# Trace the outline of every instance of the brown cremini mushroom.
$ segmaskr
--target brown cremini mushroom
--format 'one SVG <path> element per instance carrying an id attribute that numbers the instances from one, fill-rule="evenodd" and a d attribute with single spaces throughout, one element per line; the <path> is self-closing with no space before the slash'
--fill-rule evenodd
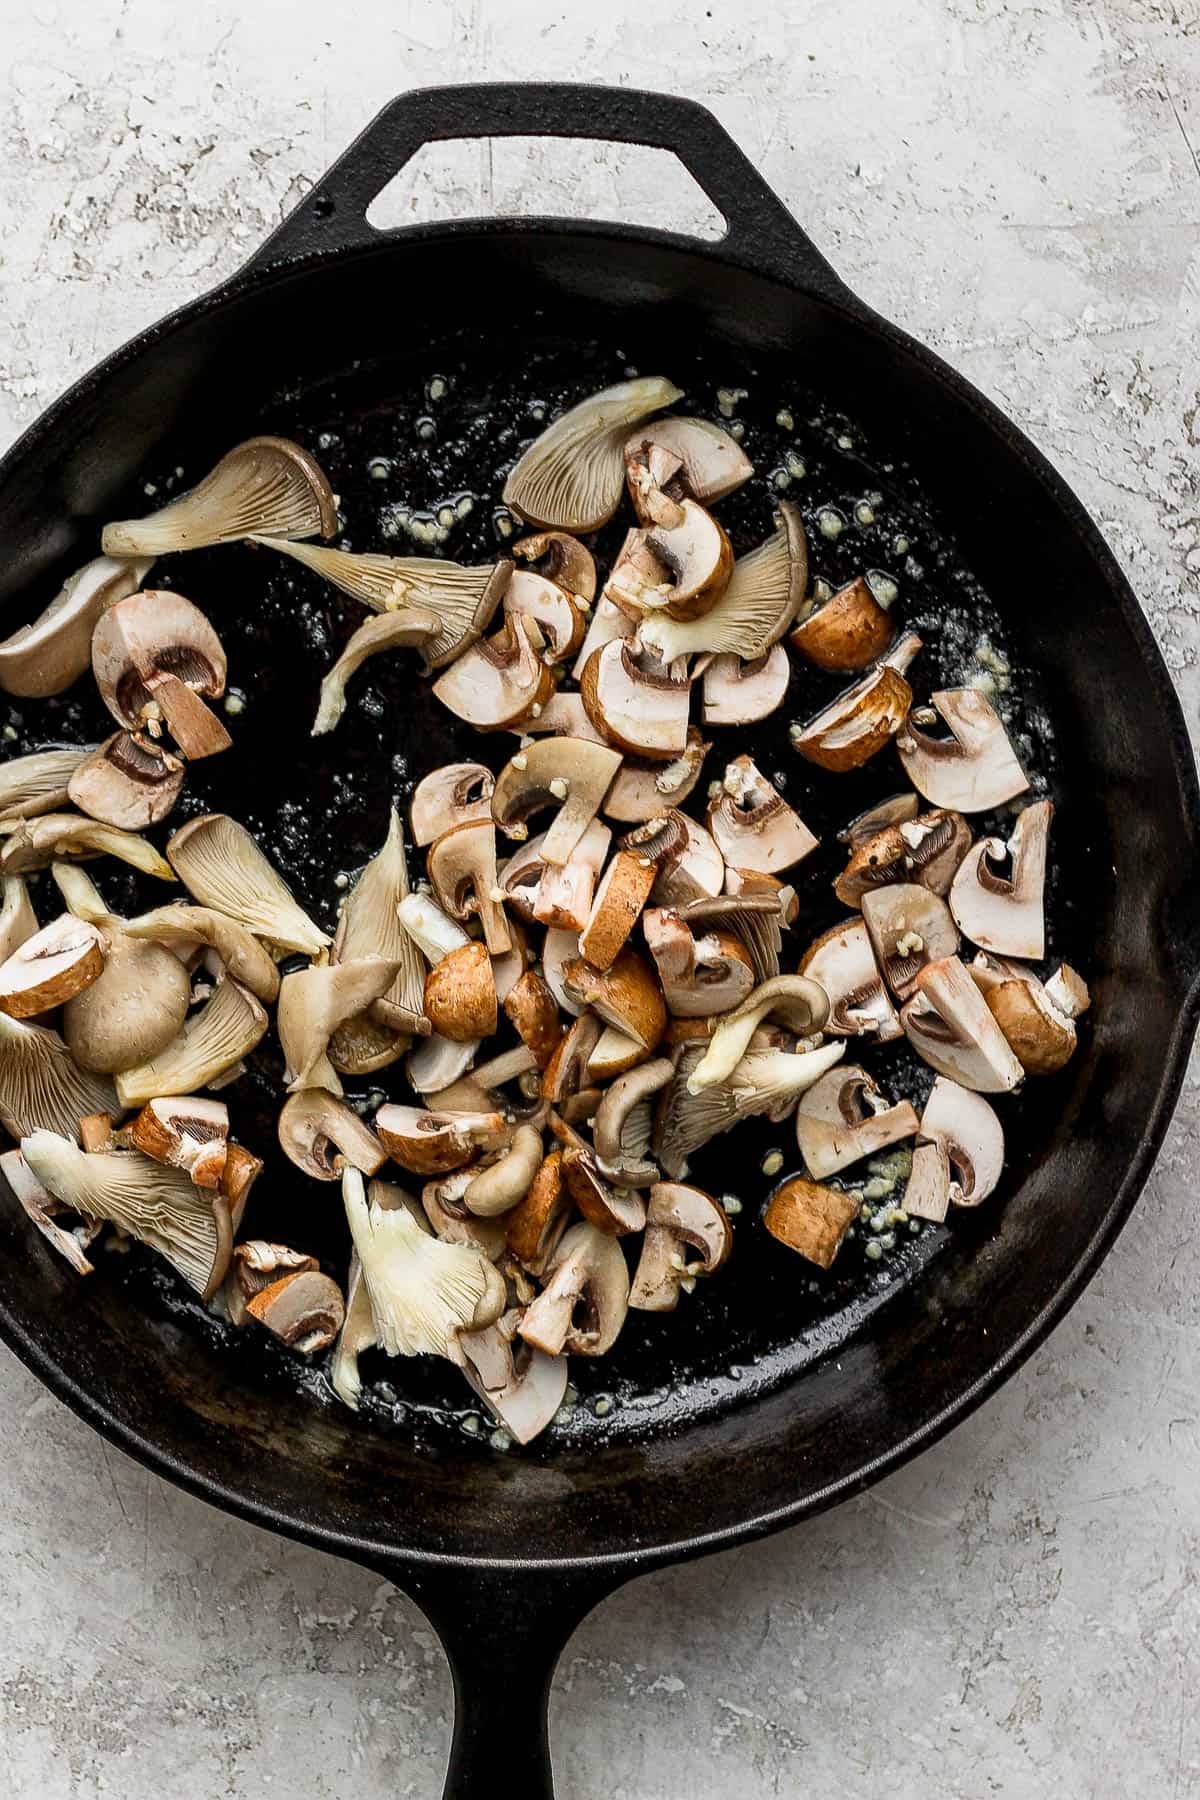
<path id="1" fill-rule="evenodd" d="M 789 685 L 791 669 L 787 652 L 783 645 L 777 644 L 761 656 L 747 661 L 731 654 L 717 655 L 703 673 L 703 723 L 710 727 L 747 725 L 769 717 L 783 702 Z"/>
<path id="2" fill-rule="evenodd" d="M 564 981 L 567 991 L 579 1004 L 590 1007 L 603 1021 L 652 1051 L 661 1039 L 666 1023 L 666 1007 L 660 987 L 648 963 L 636 952 L 626 945 L 607 970 L 598 971 L 580 957 L 564 967 Z"/>
<path id="3" fill-rule="evenodd" d="M 651 650 L 636 650 L 627 640 L 615 639 L 596 651 L 585 667 L 581 681 L 581 695 L 591 723 L 606 741 L 624 753 L 646 760 L 671 762 L 681 756 L 687 747 L 690 688 L 685 662 L 664 665 Z"/>
<path id="4" fill-rule="evenodd" d="M 463 921 L 476 916 L 480 919 L 488 952 L 496 956 L 509 950 L 512 945 L 501 899 L 497 866 L 495 829 L 490 819 L 480 819 L 453 827 L 430 845 L 426 870 L 439 902 L 452 919 Z"/>
<path id="5" fill-rule="evenodd" d="M 481 1146 L 494 1145 L 502 1140 L 506 1129 L 503 1115 L 496 1111 L 480 1113 L 448 1113 L 389 1103 L 379 1108 L 374 1121 L 376 1134 L 390 1157 L 411 1172 L 427 1175 L 442 1174 L 463 1166 L 475 1158 Z"/>
<path id="6" fill-rule="evenodd" d="M 504 1012 L 532 1053 L 538 1069 L 544 1070 L 551 1061 L 564 1034 L 564 1029 L 556 1000 L 544 979 L 532 970 L 527 970 L 510 991 L 504 1002 Z"/>
<path id="7" fill-rule="evenodd" d="M 332 1279 L 316 1268 L 284 1275 L 249 1298 L 246 1303 L 246 1312 L 277 1337 L 288 1348 L 302 1355 L 315 1355 L 329 1348 L 341 1330 L 345 1317 L 345 1306 L 341 1291 Z"/>
<path id="8" fill-rule="evenodd" d="M 923 886 L 911 883 L 898 883 L 868 891 L 861 898 L 862 917 L 879 967 L 896 999 L 904 1001 L 913 990 L 919 971 L 929 963 L 958 954 L 959 935 L 947 903 Z"/>
<path id="9" fill-rule="evenodd" d="M 496 988 L 490 956 L 484 943 L 471 942 L 449 953 L 425 974 L 424 1010 L 434 1029 L 452 1042 L 460 1043 L 490 1036 L 495 1033 L 498 1014 Z"/>
<path id="10" fill-rule="evenodd" d="M 939 714 L 951 733 L 949 737 L 930 737 L 915 713 L 910 713 L 897 739 L 897 749 L 909 781 L 932 806 L 968 813 L 990 810 L 1025 791 L 1029 783 L 1014 753 L 1003 724 L 985 697 L 975 689 L 963 688 L 932 693 L 929 718 Z"/>
<path id="11" fill-rule="evenodd" d="M 834 884 L 835 895 L 847 906 L 859 906 L 866 891 L 893 883 L 918 883 L 943 898 L 948 892 L 955 873 L 971 845 L 971 830 L 964 817 L 956 812 L 935 811 L 883 827 L 856 842 L 846 867 Z"/>
<path id="12" fill-rule="evenodd" d="M 0 966 L 0 1010 L 16 1020 L 30 1018 L 66 1003 L 98 980 L 104 965 L 104 940 L 98 927 L 66 913 L 25 940 Z"/>
<path id="13" fill-rule="evenodd" d="M 510 758 L 498 775 L 492 797 L 492 815 L 498 827 L 519 840 L 527 836 L 526 820 L 546 805 L 558 807 L 554 819 L 543 838 L 540 855 L 544 863 L 560 866 L 568 862 L 597 812 L 621 759 L 613 749 L 587 740 L 555 737 L 536 741 Z"/>
<path id="14" fill-rule="evenodd" d="M 226 658 L 218 636 L 197 606 L 170 590 L 145 590 L 117 602 L 99 619 L 92 640 L 92 667 L 101 697 L 117 723 L 130 732 L 144 731 L 157 738 L 165 723 L 186 759 L 202 758 L 228 748 L 232 740 L 221 722 L 205 703 L 205 698 L 219 698 L 225 690 Z"/>
<path id="15" fill-rule="evenodd" d="M 543 1289 L 528 1308 L 519 1329 L 521 1339 L 550 1356 L 566 1352 L 595 1358 L 608 1353 L 619 1334 L 628 1310 L 629 1274 L 618 1240 L 583 1220 L 564 1233 L 547 1266 L 547 1279 Z"/>
<path id="16" fill-rule="evenodd" d="M 708 809 L 708 827 L 727 864 L 741 869 L 772 873 L 791 868 L 817 848 L 818 840 L 747 755 L 741 755 L 727 765 L 721 787 Z"/>
<path id="17" fill-rule="evenodd" d="M 929 963 L 916 974 L 915 990 L 900 1012 L 901 1026 L 917 1054 L 937 1072 L 976 1092 L 1004 1092 L 1019 1086 L 1024 1072 L 966 967 L 953 956 Z"/>
<path id="18" fill-rule="evenodd" d="M 832 927 L 813 941 L 802 958 L 798 969 L 819 984 L 829 997 L 830 1013 L 824 1029 L 830 1034 L 846 1036 L 877 1034 L 881 1043 L 901 1036 L 901 1027 L 877 963 L 866 926 L 861 917 L 852 917 Z"/>
<path id="19" fill-rule="evenodd" d="M 780 1242 L 826 1271 L 831 1267 L 847 1231 L 859 1213 L 858 1197 L 800 1178 L 793 1178 L 780 1186 L 772 1196 L 763 1215 L 763 1222 L 768 1232 Z"/>
<path id="20" fill-rule="evenodd" d="M 526 716 L 535 705 L 544 705 L 554 692 L 554 678 L 533 644 L 531 621 L 520 615 L 512 615 L 495 635 L 480 641 L 461 653 L 433 685 L 433 691 L 451 713 L 481 731 L 508 729 Z"/>
<path id="21" fill-rule="evenodd" d="M 676 1018 L 708 1017 L 728 1011 L 749 996 L 755 981 L 752 957 L 739 938 L 727 931 L 711 929 L 696 936 L 675 908 L 653 908 L 644 915 L 643 928 L 646 943 L 653 959 L 669 1012 Z"/>
<path id="22" fill-rule="evenodd" d="M 860 576 L 810 612 L 791 634 L 790 642 L 808 661 L 823 669 L 838 672 L 856 672 L 878 660 L 890 648 L 896 628 L 887 610 L 880 602 L 866 577 Z"/>
<path id="23" fill-rule="evenodd" d="M 797 1142 L 809 1174 L 817 1182 L 916 1134 L 920 1120 L 907 1099 L 890 1106 L 871 1076 L 858 1065 L 841 1064 L 817 1081 L 801 1098 L 796 1113 Z"/>
<path id="24" fill-rule="evenodd" d="M 881 662 L 800 728 L 793 728 L 791 744 L 804 758 L 834 773 L 857 768 L 879 752 L 903 727 L 912 704 L 912 690 L 903 673 L 922 643 L 911 633 L 889 654 L 896 660 Z"/>
<path id="25" fill-rule="evenodd" d="M 185 1097 L 166 1097 L 150 1100 L 126 1129 L 132 1147 L 171 1167 L 183 1169 L 198 1187 L 220 1189 L 228 1153 L 229 1113 L 223 1102 L 192 1095 Z"/>
<path id="26" fill-rule="evenodd" d="M 595 598 L 597 588 L 595 561 L 590 550 L 571 534 L 555 530 L 545 530 L 525 536 L 511 545 L 512 557 L 523 560 L 540 575 L 555 583 L 579 601 L 589 606 Z"/>
<path id="27" fill-rule="evenodd" d="M 415 787 L 410 805 L 410 816 L 414 843 L 419 847 L 425 847 L 455 827 L 491 818 L 491 799 L 495 779 L 487 767 L 474 761 L 446 764 L 424 777 Z"/>
<path id="28" fill-rule="evenodd" d="M 709 746 L 694 726 L 688 726 L 685 748 L 668 764 L 626 755 L 601 805 L 605 815 L 619 822 L 634 824 L 646 822 L 664 810 L 681 806 L 694 790 L 701 776 Z"/>
<path id="29" fill-rule="evenodd" d="M 387 1158 L 386 1150 L 360 1117 L 328 1090 L 316 1086 L 288 1094 L 278 1120 L 278 1142 L 290 1161 L 308 1176 L 321 1181 L 337 1181 L 346 1163 L 366 1174 L 375 1174 Z"/>
<path id="30" fill-rule="evenodd" d="M 580 930 L 579 947 L 586 960 L 599 970 L 609 969 L 632 932 L 654 886 L 657 871 L 653 862 L 628 850 L 619 850 L 602 876 L 587 917 Z"/>

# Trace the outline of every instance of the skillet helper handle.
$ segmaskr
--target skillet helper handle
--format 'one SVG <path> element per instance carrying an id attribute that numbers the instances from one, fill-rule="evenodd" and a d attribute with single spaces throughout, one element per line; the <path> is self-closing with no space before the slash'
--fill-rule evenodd
<path id="1" fill-rule="evenodd" d="M 852 297 L 843 283 L 766 181 L 708 109 L 686 98 L 642 90 L 569 83 L 484 83 L 414 90 L 391 101 L 252 257 L 249 268 L 330 249 L 343 250 L 376 244 L 391 234 L 373 228 L 365 217 L 373 200 L 426 142 L 521 136 L 599 140 L 663 149 L 674 153 L 722 215 L 728 228 L 720 253 L 763 275 L 795 283 L 813 295 L 837 301 Z M 692 244 L 685 236 L 661 233 L 678 244 Z"/>
<path id="2" fill-rule="evenodd" d="M 434 1566 L 392 1568 L 374 1563 L 375 1569 L 402 1589 L 421 1607 L 439 1636 L 450 1666 L 454 1692 L 454 1724 L 443 1800 L 494 1800 L 498 1792 L 519 1794 L 522 1800 L 553 1800 L 554 1790 L 548 1731 L 548 1704 L 554 1672 L 567 1641 L 596 1604 L 620 1586 L 625 1576 L 607 1571 Z"/>

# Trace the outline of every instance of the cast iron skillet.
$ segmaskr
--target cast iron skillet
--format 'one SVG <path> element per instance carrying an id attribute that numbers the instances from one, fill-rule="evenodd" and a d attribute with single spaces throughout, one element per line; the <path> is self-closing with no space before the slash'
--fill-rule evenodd
<path id="1" fill-rule="evenodd" d="M 146 1466 L 233 1513 L 364 1564 L 395 1581 L 426 1609 L 448 1649 L 458 1702 L 448 1793 L 464 1797 L 493 1792 L 497 1754 L 515 1787 L 549 1795 L 546 1696 L 559 1650 L 588 1609 L 634 1574 L 777 1530 L 854 1493 L 938 1438 L 1014 1371 L 1077 1297 L 1124 1223 L 1149 1171 L 1177 1094 L 1200 1002 L 1200 796 L 1178 703 L 1135 598 L 1078 501 L 1030 443 L 971 385 L 851 295 L 711 115 L 692 103 L 655 94 L 566 86 L 448 88 L 405 95 L 386 109 L 236 278 L 121 349 L 53 406 L 0 464 L 0 600 L 16 624 L 95 546 L 97 527 L 145 470 L 185 444 L 193 471 L 252 426 L 283 387 L 457 331 L 504 365 L 526 354 L 535 318 L 561 337 L 607 331 L 641 367 L 671 369 L 671 349 L 699 341 L 835 393 L 848 413 L 898 441 L 975 575 L 1002 603 L 1006 634 L 1044 679 L 1057 725 L 1064 832 L 1056 847 L 1088 900 L 1087 967 L 1096 1001 L 1094 1031 L 1040 1106 L 1037 1137 L 993 1214 L 952 1234 L 921 1274 L 829 1318 L 737 1403 L 717 1404 L 681 1372 L 671 1428 L 505 1458 L 451 1443 L 425 1449 L 257 1373 L 101 1279 L 80 1285 L 40 1253 L 8 1208 L 0 1216 L 0 1334 L 61 1399 Z M 714 247 L 664 232 L 562 221 L 489 219 L 376 233 L 364 212 L 391 176 L 429 140 L 522 134 L 634 142 L 673 150 L 728 221 L 728 236 Z"/>

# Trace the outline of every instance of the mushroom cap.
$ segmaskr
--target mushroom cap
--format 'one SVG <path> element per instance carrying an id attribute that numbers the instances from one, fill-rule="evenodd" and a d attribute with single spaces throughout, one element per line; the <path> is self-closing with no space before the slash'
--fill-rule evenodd
<path id="1" fill-rule="evenodd" d="M 792 734 L 793 747 L 808 760 L 834 773 L 860 767 L 885 746 L 904 724 L 912 703 L 912 689 L 899 670 L 886 664 L 879 664 L 814 716 L 801 730 Z"/>
<path id="2" fill-rule="evenodd" d="M 469 1213 L 488 1219 L 509 1212 L 526 1196 L 543 1160 L 541 1132 L 532 1125 L 522 1124 L 516 1128 L 508 1145 L 495 1160 L 474 1173 L 464 1192 L 464 1203 Z"/>
<path id="3" fill-rule="evenodd" d="M 680 622 L 659 611 L 646 617 L 640 625 L 641 640 L 657 649 L 662 656 L 672 658 L 694 653 L 731 653 L 746 659 L 760 657 L 782 638 L 802 604 L 808 581 L 808 548 L 800 513 L 793 504 L 785 502 L 780 506 L 776 531 L 760 545 L 735 561 L 727 586 L 708 612 L 698 619 Z"/>
<path id="4" fill-rule="evenodd" d="M 562 1167 L 563 1151 L 555 1147 L 542 1159 L 525 1195 L 505 1218 L 506 1247 L 533 1275 L 541 1275 L 566 1226 L 571 1203 L 563 1181 Z"/>
<path id="5" fill-rule="evenodd" d="M 90 666 L 92 633 L 105 608 L 135 592 L 153 564 L 151 558 L 128 559 L 99 556 L 74 572 L 39 616 L 0 641 L 0 690 L 21 698 L 46 698 L 66 691 Z"/>
<path id="6" fill-rule="evenodd" d="M 609 1024 L 604 1027 L 588 1059 L 586 1074 L 588 1082 L 602 1086 L 615 1077 L 624 1073 L 645 1061 L 655 1046 L 649 1045 L 615 1025 Z"/>
<path id="7" fill-rule="evenodd" d="M 1001 720 L 983 695 L 972 688 L 933 692 L 930 703 L 949 728 L 950 738 L 929 737 L 910 714 L 896 744 L 908 780 L 932 805 L 968 813 L 990 810 L 1026 790 L 1029 783 L 1016 757 Z"/>
<path id="8" fill-rule="evenodd" d="M 971 829 L 962 814 L 938 810 L 919 817 L 883 826 L 855 843 L 845 869 L 833 884 L 836 896 L 847 906 L 858 906 L 867 891 L 898 882 L 918 883 L 941 897 L 947 894 L 956 871 L 971 845 Z"/>
<path id="9" fill-rule="evenodd" d="M 150 718 L 163 715 L 185 754 L 190 757 L 227 747 L 230 740 L 220 723 L 212 718 L 211 737 L 203 722 L 208 709 L 191 706 L 187 696 L 219 697 L 225 690 L 226 657 L 218 636 L 201 610 L 181 595 L 169 590 L 142 590 L 109 607 L 97 622 L 91 643 L 92 667 L 102 700 L 118 724 L 131 731 L 143 727 Z"/>
<path id="10" fill-rule="evenodd" d="M 875 957 L 867 927 L 861 917 L 851 917 L 835 925 L 815 939 L 802 958 L 798 969 L 822 986 L 830 1001 L 830 1013 L 824 1029 L 832 1035 L 853 1036 L 876 1033 L 882 1043 L 900 1036 L 900 1025 Z"/>
<path id="11" fill-rule="evenodd" d="M 426 974 L 424 992 L 424 1010 L 435 1030 L 455 1043 L 480 1039 L 495 1034 L 498 1015 L 496 988 L 490 956 L 485 944 L 472 941 L 451 952 Z"/>
<path id="12" fill-rule="evenodd" d="M 704 671 L 702 716 L 705 726 L 737 726 L 757 722 L 771 715 L 784 702 L 790 680 L 791 667 L 786 648 L 781 644 L 776 644 L 763 654 L 748 661 L 730 653 L 718 654 Z"/>
<path id="13" fill-rule="evenodd" d="M 1019 1085 L 1025 1074 L 966 967 L 953 956 L 926 964 L 917 974 L 914 991 L 901 1010 L 900 1021 L 907 1037 L 919 1056 L 939 1073 L 978 1093 L 1008 1091 Z"/>
<path id="14" fill-rule="evenodd" d="M 645 940 L 652 955 L 670 1014 L 678 1018 L 699 1018 L 727 1012 L 749 996 L 755 980 L 752 957 L 738 936 L 720 929 L 711 929 L 697 938 L 675 908 L 655 908 L 647 912 L 643 921 Z"/>
<path id="15" fill-rule="evenodd" d="M 635 652 L 628 639 L 615 638 L 593 653 L 584 669 L 580 684 L 584 705 L 595 729 L 611 744 L 627 754 L 648 760 L 671 761 L 681 756 L 687 747 L 690 683 L 680 664 L 663 665 L 652 651 Z"/>
<path id="16" fill-rule="evenodd" d="M 602 1177 L 593 1154 L 585 1145 L 567 1143 L 563 1153 L 563 1178 L 570 1196 L 584 1217 L 599 1230 L 615 1236 L 623 1236 L 643 1230 L 646 1218 L 645 1204 L 631 1188 L 610 1186 Z"/>
<path id="17" fill-rule="evenodd" d="M 763 1215 L 763 1223 L 774 1238 L 826 1271 L 832 1266 L 845 1234 L 858 1215 L 860 1202 L 855 1196 L 797 1177 L 783 1183 L 773 1194 Z"/>
<path id="18" fill-rule="evenodd" d="M 197 485 L 147 517 L 105 525 L 101 541 L 106 556 L 154 556 L 263 534 L 275 538 L 334 536 L 337 529 L 336 504 L 327 480 L 312 456 L 292 441 L 276 436 L 260 436 L 246 440 L 227 453 Z"/>
<path id="19" fill-rule="evenodd" d="M 963 934 L 983 949 L 1003 955 L 1041 960 L 1045 952 L 1044 893 L 1048 830 L 1054 807 L 1050 801 L 1039 801 L 1020 812 L 1007 846 L 997 839 L 983 838 L 962 860 L 949 891 L 949 906 Z M 996 874 L 990 864 L 1003 858 L 1006 848 L 1012 856 L 1011 872 L 1007 878 Z"/>
<path id="20" fill-rule="evenodd" d="M 315 1086 L 288 1094 L 278 1120 L 278 1137 L 281 1148 L 292 1163 L 310 1177 L 324 1181 L 339 1180 L 345 1163 L 367 1174 L 375 1174 L 387 1159 L 387 1151 L 359 1116 L 328 1090 Z"/>
<path id="21" fill-rule="evenodd" d="M 533 646 L 529 619 L 519 614 L 507 616 L 503 627 L 492 637 L 479 640 L 458 656 L 433 684 L 433 692 L 452 713 L 483 732 L 511 727 L 525 717 L 534 705 L 544 705 L 554 693 L 554 677 Z"/>
<path id="22" fill-rule="evenodd" d="M 947 904 L 925 887 L 912 883 L 898 883 L 865 892 L 861 900 L 862 916 L 879 967 L 893 994 L 902 1001 L 913 991 L 919 971 L 929 963 L 958 954 L 959 935 Z"/>
<path id="23" fill-rule="evenodd" d="M 592 966 L 601 970 L 608 969 L 629 937 L 648 899 L 656 878 L 654 863 L 627 850 L 618 850 L 602 876 L 579 939 L 581 953 Z"/>
<path id="24" fill-rule="evenodd" d="M 823 1076 L 801 1097 L 796 1114 L 797 1142 L 810 1176 L 819 1181 L 916 1133 L 920 1124 L 916 1112 L 908 1100 L 889 1106 L 872 1077 L 860 1066 L 843 1063 Z"/>
<path id="25" fill-rule="evenodd" d="M 456 826 L 490 819 L 494 776 L 485 765 L 473 762 L 460 762 L 445 765 L 430 772 L 415 786 L 410 805 L 410 817 L 414 844 L 424 848 Z"/>
<path id="26" fill-rule="evenodd" d="M 838 672 L 855 672 L 863 669 L 885 654 L 895 637 L 896 628 L 886 609 L 878 602 L 865 576 L 860 576 L 809 613 L 791 634 L 791 643 L 807 660 L 823 669 Z"/>
<path id="27" fill-rule="evenodd" d="M 1042 1075 L 1053 1073 L 1065 1065 L 1075 1051 L 1077 1036 L 1074 1021 L 1058 1010 L 1038 980 L 1018 979 L 1001 982 L 989 988 L 984 996 L 987 1006 L 1022 1068 L 1027 1074 Z"/>
<path id="28" fill-rule="evenodd" d="M 671 1057 L 659 1057 L 643 1063 L 616 1078 L 604 1093 L 594 1116 L 593 1133 L 599 1173 L 626 1188 L 652 1185 L 658 1178 L 657 1165 L 648 1157 L 653 1125 L 652 1099 L 671 1079 L 674 1067 Z"/>
<path id="29" fill-rule="evenodd" d="M 158 944 L 127 937 L 122 930 L 105 932 L 106 946 L 103 969 L 95 981 L 66 1003 L 63 1018 L 64 1037 L 75 1061 L 82 1068 L 106 1075 L 150 1060 L 164 1052 L 182 1030 L 190 1002 L 190 980 L 186 968 L 171 951 Z"/>
<path id="30" fill-rule="evenodd" d="M 472 1161 L 481 1145 L 495 1144 L 503 1138 L 506 1128 L 503 1115 L 496 1111 L 479 1113 L 431 1111 L 417 1107 L 389 1103 L 379 1108 L 374 1121 L 377 1136 L 391 1158 L 411 1172 L 427 1175 L 445 1174 Z"/>
<path id="31" fill-rule="evenodd" d="M 172 811 L 183 785 L 184 763 L 146 735 L 121 730 L 90 752 L 79 764 L 71 776 L 67 792 L 72 803 L 93 818 L 122 829 L 137 831 L 162 821 Z"/>
<path id="32" fill-rule="evenodd" d="M 603 797 L 620 763 L 620 755 L 611 748 L 588 740 L 556 736 L 536 741 L 510 758 L 498 775 L 492 797 L 492 816 L 498 826 L 512 834 L 534 813 L 549 804 L 559 809 L 543 840 L 540 854 L 545 863 L 560 866 L 568 862 L 598 811 Z"/>
<path id="33" fill-rule="evenodd" d="M 702 503 L 715 503 L 740 487 L 753 473 L 753 465 L 739 443 L 720 425 L 702 418 L 673 416 L 657 419 L 632 433 L 625 442 L 624 453 L 630 496 L 641 519 L 648 520 L 652 515 L 639 504 L 643 482 L 637 478 L 639 471 L 653 478 L 668 466 L 672 474 L 653 484 L 677 501 L 689 497 Z"/>
<path id="34" fill-rule="evenodd" d="M 689 725 L 685 747 L 681 754 L 669 763 L 626 757 L 613 780 L 602 804 L 604 815 L 617 821 L 633 824 L 646 822 L 665 809 L 681 806 L 694 790 L 701 776 L 704 760 L 710 747 L 695 727 Z"/>
<path id="35" fill-rule="evenodd" d="M 545 1069 L 550 1062 L 564 1034 L 564 1028 L 556 1000 L 545 980 L 533 970 L 526 970 L 509 992 L 504 1002 L 504 1012 L 530 1050 L 538 1069 Z"/>
<path id="36" fill-rule="evenodd" d="M 532 524 L 582 534 L 595 530 L 612 516 L 621 500 L 624 472 L 623 445 L 632 425 L 680 398 L 682 392 L 662 376 L 633 378 L 587 397 L 551 423 L 522 454 L 505 480 L 503 502 Z"/>
<path id="37" fill-rule="evenodd" d="M 726 862 L 736 868 L 772 873 L 792 867 L 815 849 L 819 841 L 757 767 L 751 757 L 742 754 L 727 766 L 720 791 L 708 808 L 708 827 Z"/>
<path id="38" fill-rule="evenodd" d="M 955 1180 L 949 1195 L 952 1205 L 975 1206 L 994 1191 L 1002 1172 L 1004 1157 L 1004 1135 L 1000 1120 L 988 1100 L 940 1074 L 935 1080 L 921 1117 L 920 1128 L 921 1138 L 941 1146 L 953 1168 Z"/>
<path id="39" fill-rule="evenodd" d="M 97 980 L 104 966 L 103 940 L 98 927 L 66 913 L 29 937 L 0 965 L 0 1010 L 16 1019 L 26 1019 L 55 1008 L 85 990 Z"/>
<path id="40" fill-rule="evenodd" d="M 627 945 L 619 953 L 607 971 L 598 971 L 580 957 L 565 966 L 562 977 L 567 991 L 578 1003 L 592 1008 L 602 1020 L 652 1051 L 661 1039 L 666 1025 L 666 1005 L 656 977 L 647 961 Z"/>
<path id="41" fill-rule="evenodd" d="M 571 1227 L 562 1237 L 549 1264 L 546 1285 L 527 1310 L 518 1331 L 525 1342 L 551 1356 L 564 1351 L 593 1357 L 605 1354 L 615 1342 L 627 1314 L 630 1277 L 618 1239 L 584 1221 Z"/>

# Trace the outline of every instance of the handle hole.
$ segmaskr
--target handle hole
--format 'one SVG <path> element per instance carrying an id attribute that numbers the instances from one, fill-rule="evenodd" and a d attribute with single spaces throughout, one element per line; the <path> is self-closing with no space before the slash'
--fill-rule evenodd
<path id="1" fill-rule="evenodd" d="M 558 216 L 669 229 L 715 243 L 727 234 L 723 216 L 672 152 L 654 147 L 535 137 L 516 137 L 427 143 L 375 198 L 367 213 L 368 222 L 379 231 L 409 224 L 483 216 Z"/>

